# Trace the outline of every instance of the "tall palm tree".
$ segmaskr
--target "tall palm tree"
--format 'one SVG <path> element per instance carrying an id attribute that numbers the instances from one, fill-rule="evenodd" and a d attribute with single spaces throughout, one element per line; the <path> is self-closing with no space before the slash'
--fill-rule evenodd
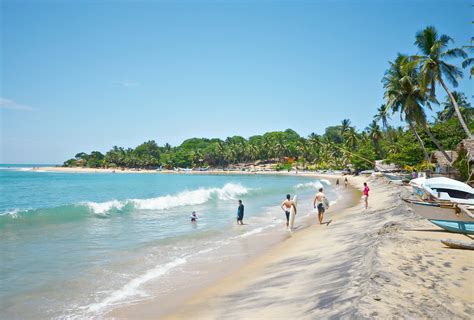
<path id="1" fill-rule="evenodd" d="M 415 124 L 415 112 L 419 111 L 419 108 L 412 108 L 411 102 L 418 103 L 420 97 L 413 95 L 411 82 L 414 78 L 410 77 L 405 77 L 406 73 L 404 70 L 407 65 L 408 57 L 403 55 L 399 54 L 395 61 L 390 63 L 390 68 L 386 71 L 382 80 L 385 90 L 384 96 L 387 101 L 386 107 L 392 110 L 393 113 L 400 112 L 400 119 L 405 120 L 414 134 L 419 145 L 422 150 L 425 160 L 429 161 L 430 158 L 425 146 L 416 129 Z"/>
<path id="2" fill-rule="evenodd" d="M 459 48 L 455 48 L 447 49 L 448 44 L 454 40 L 446 35 L 439 36 L 435 28 L 430 26 L 416 34 L 415 44 L 421 52 L 421 55 L 415 56 L 415 62 L 420 65 L 421 87 L 424 92 L 429 90 L 431 98 L 435 98 L 435 89 L 437 82 L 442 86 L 450 98 L 452 102 L 458 118 L 466 134 L 469 138 L 473 138 L 472 134 L 469 130 L 463 118 L 458 105 L 443 79 L 444 76 L 455 88 L 459 82 L 456 80 L 462 78 L 463 74 L 461 70 L 454 65 L 444 62 L 448 58 L 455 58 L 459 57 L 466 58 L 467 56 L 466 52 Z"/>
<path id="3" fill-rule="evenodd" d="M 402 57 L 399 61 L 401 65 L 399 66 L 400 70 L 399 76 L 402 77 L 393 79 L 398 91 L 394 94 L 392 94 L 392 99 L 398 100 L 398 104 L 393 105 L 395 108 L 395 112 L 399 107 L 401 116 L 403 112 L 406 118 L 413 123 L 421 125 L 427 134 L 436 146 L 443 154 L 449 162 L 452 162 L 451 156 L 447 154 L 443 147 L 434 136 L 429 127 L 426 118 L 424 107 L 431 109 L 430 102 L 436 102 L 435 99 L 427 95 L 422 89 L 419 83 L 419 77 L 416 65 L 412 63 L 413 59 L 406 57 Z"/>

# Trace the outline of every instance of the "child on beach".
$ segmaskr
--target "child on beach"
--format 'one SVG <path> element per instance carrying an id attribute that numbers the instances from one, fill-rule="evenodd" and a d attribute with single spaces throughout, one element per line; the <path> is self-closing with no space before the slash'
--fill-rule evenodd
<path id="1" fill-rule="evenodd" d="M 369 192 L 370 190 L 366 182 L 364 182 L 363 196 L 365 203 L 365 209 L 368 209 L 368 202 Z"/>

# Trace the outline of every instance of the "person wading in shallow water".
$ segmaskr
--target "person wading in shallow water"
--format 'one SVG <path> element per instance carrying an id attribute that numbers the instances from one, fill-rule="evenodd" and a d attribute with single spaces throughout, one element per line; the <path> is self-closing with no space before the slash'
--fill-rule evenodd
<path id="1" fill-rule="evenodd" d="M 283 201 L 281 205 L 282 210 L 285 212 L 286 218 L 286 224 L 287 228 L 289 224 L 289 219 L 291 207 L 294 207 L 295 213 L 296 216 L 297 210 L 296 205 L 292 199 L 291 201 L 291 195 L 287 193 L 286 200 Z"/>
<path id="2" fill-rule="evenodd" d="M 242 200 L 238 200 L 238 204 L 239 204 L 237 211 L 237 224 L 242 225 L 243 225 L 244 209 L 244 205 L 242 204 Z"/>

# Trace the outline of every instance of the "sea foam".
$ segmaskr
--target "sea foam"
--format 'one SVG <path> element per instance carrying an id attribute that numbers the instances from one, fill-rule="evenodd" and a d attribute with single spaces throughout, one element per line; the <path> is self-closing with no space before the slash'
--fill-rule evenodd
<path id="1" fill-rule="evenodd" d="M 95 214 L 105 214 L 112 210 L 122 210 L 127 204 L 132 204 L 134 208 L 141 210 L 164 210 L 178 207 L 204 204 L 214 198 L 220 200 L 236 200 L 238 196 L 248 193 L 250 190 L 239 184 L 227 183 L 221 188 L 201 188 L 189 191 L 184 191 L 174 195 L 167 195 L 154 198 L 144 199 L 132 199 L 120 201 L 114 200 L 100 203 L 94 202 L 88 202 L 82 203 L 85 205 Z"/>

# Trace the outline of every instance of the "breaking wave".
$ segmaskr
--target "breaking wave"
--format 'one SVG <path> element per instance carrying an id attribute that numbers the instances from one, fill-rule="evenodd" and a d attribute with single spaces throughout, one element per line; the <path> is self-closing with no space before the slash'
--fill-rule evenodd
<path id="1" fill-rule="evenodd" d="M 51 208 L 35 209 L 14 209 L 0 213 L 0 226 L 5 223 L 20 223 L 24 220 L 47 223 L 56 223 L 67 222 L 93 216 L 106 218 L 114 214 L 121 214 L 129 212 L 133 210 L 164 210 L 179 207 L 204 204 L 210 201 L 219 201 L 236 200 L 238 196 L 247 194 L 250 190 L 239 184 L 227 183 L 221 188 L 201 188 L 194 190 L 181 192 L 174 195 L 167 195 L 146 199 L 113 200 L 104 202 L 81 202 L 76 204 L 60 206 Z"/>

